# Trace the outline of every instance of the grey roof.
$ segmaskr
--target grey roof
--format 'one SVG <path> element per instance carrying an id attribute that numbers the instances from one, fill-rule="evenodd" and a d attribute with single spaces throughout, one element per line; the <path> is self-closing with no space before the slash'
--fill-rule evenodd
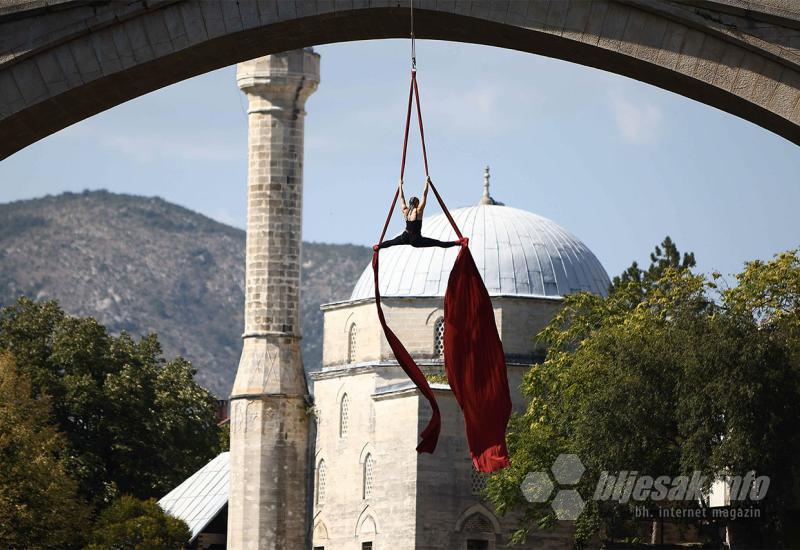
<path id="1" fill-rule="evenodd" d="M 191 543 L 202 531 L 219 513 L 227 503 L 229 487 L 228 465 L 230 453 L 226 452 L 219 455 L 208 463 L 165 496 L 159 501 L 159 505 L 168 513 L 185 521 L 191 530 Z"/>
<path id="2" fill-rule="evenodd" d="M 595 255 L 577 238 L 551 220 L 517 208 L 495 204 L 481 204 L 450 211 L 464 235 L 470 238 L 470 249 L 490 296 L 508 295 L 542 297 L 560 297 L 576 291 L 587 291 L 606 296 L 609 280 L 608 275 Z M 380 283 L 382 296 L 443 296 L 446 289 L 448 277 L 458 251 L 457 247 L 446 249 L 434 248 L 416 249 L 409 246 L 397 246 L 381 251 L 380 259 Z M 423 224 L 423 235 L 442 240 L 455 240 L 456 236 L 444 214 L 426 218 Z M 372 268 L 369 264 L 361 275 L 351 295 L 351 300 L 374 297 Z"/>

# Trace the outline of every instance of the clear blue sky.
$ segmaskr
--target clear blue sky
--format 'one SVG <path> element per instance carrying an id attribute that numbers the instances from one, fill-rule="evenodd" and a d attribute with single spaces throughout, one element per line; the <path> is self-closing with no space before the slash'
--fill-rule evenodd
<path id="1" fill-rule="evenodd" d="M 747 259 L 769 259 L 774 253 L 800 245 L 800 147 L 743 120 L 657 88 L 597 70 L 524 53 L 457 43 L 422 41 L 418 44 L 419 72 L 432 176 L 452 208 L 476 203 L 481 193 L 483 166 L 491 165 L 493 196 L 506 203 L 551 218 L 586 242 L 613 277 L 635 259 L 645 261 L 651 248 L 669 233 L 681 249 L 695 251 L 702 271 L 736 272 Z M 0 202 L 89 189 L 158 196 L 242 228 L 246 213 L 246 100 L 235 84 L 235 67 L 228 67 L 146 95 L 57 133 L 0 162 Z M 377 237 L 397 179 L 409 66 L 407 41 L 393 40 L 321 46 L 322 84 L 307 104 L 304 238 L 311 241 L 371 244 Z M 410 192 L 423 181 L 415 138 L 407 180 Z"/>

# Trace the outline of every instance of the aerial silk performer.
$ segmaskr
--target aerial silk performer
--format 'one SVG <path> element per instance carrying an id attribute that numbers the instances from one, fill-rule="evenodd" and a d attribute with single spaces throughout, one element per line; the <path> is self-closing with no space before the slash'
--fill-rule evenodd
<path id="1" fill-rule="evenodd" d="M 511 406 L 504 352 L 497 330 L 491 300 L 468 247 L 468 239 L 464 238 L 430 178 L 415 68 L 412 69 L 399 184 L 395 192 L 378 244 L 374 245 L 373 261 L 375 298 L 378 316 L 388 342 L 400 366 L 429 402 L 432 412 L 431 420 L 420 435 L 421 439 L 416 451 L 434 453 L 441 428 L 441 414 L 434 394 L 423 373 L 387 323 L 382 309 L 379 282 L 379 255 L 381 250 L 392 246 L 407 245 L 414 247 L 461 247 L 450 274 L 444 300 L 444 361 L 449 384 L 463 413 L 467 438 L 474 467 L 480 472 L 493 472 L 509 465 L 505 433 L 511 410 Z M 403 191 L 403 185 L 412 103 L 416 103 L 426 180 L 421 202 L 414 196 L 406 203 Z M 454 241 L 440 241 L 422 236 L 422 220 L 429 188 L 433 192 L 458 238 Z M 406 229 L 402 234 L 390 240 L 383 241 L 399 196 Z"/>
<path id="2" fill-rule="evenodd" d="M 401 178 L 398 188 L 399 197 L 401 202 L 401 211 L 407 226 L 402 234 L 392 239 L 384 241 L 374 247 L 374 249 L 383 249 L 398 245 L 410 245 L 417 248 L 435 247 L 448 248 L 462 244 L 463 239 L 456 241 L 442 241 L 422 236 L 421 232 L 423 211 L 426 205 L 427 196 L 431 180 L 427 177 L 425 183 L 421 202 L 417 197 L 411 197 L 407 204 L 404 196 L 403 187 L 403 182 Z"/>

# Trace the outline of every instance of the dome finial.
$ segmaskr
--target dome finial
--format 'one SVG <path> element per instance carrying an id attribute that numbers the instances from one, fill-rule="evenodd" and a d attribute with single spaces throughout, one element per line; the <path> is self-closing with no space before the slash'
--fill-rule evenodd
<path id="1" fill-rule="evenodd" d="M 484 172 L 483 195 L 479 202 L 479 205 L 503 205 L 495 200 L 491 197 L 489 190 L 490 184 L 490 167 L 487 165 L 485 168 Z"/>

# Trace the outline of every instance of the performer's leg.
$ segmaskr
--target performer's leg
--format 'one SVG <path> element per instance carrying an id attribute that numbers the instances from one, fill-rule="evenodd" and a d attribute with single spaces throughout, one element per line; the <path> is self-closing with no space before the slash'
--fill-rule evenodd
<path id="1" fill-rule="evenodd" d="M 429 247 L 434 247 L 447 248 L 459 245 L 460 243 L 457 241 L 442 241 L 430 238 L 424 237 L 419 237 L 412 242 L 412 246 L 420 248 Z"/>
<path id="2" fill-rule="evenodd" d="M 404 232 L 392 239 L 384 241 L 377 247 L 380 249 L 382 249 L 394 246 L 399 245 L 409 244 L 409 237 L 407 232 Z"/>

